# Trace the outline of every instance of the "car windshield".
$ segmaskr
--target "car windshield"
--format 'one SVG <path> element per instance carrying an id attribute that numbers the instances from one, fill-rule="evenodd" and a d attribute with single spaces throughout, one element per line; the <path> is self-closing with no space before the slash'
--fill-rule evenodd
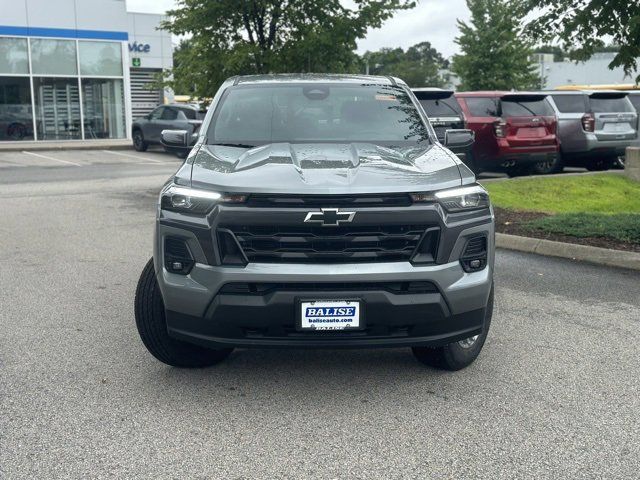
<path id="1" fill-rule="evenodd" d="M 429 117 L 446 116 L 454 116 L 459 117 L 461 111 L 457 102 L 453 96 L 446 99 L 419 99 L 422 106 Z"/>
<path id="2" fill-rule="evenodd" d="M 240 85 L 227 90 L 218 105 L 207 134 L 207 143 L 218 144 L 252 146 L 279 142 L 296 143 L 372 143 L 383 146 L 410 146 L 429 141 L 427 129 L 415 105 L 402 88 L 390 85 L 333 84 L 310 83 L 299 84 Z"/>
<path id="3" fill-rule="evenodd" d="M 551 116 L 555 115 L 552 108 L 546 99 L 542 98 L 533 100 L 523 99 L 515 99 L 504 100 L 506 99 L 501 100 L 501 106 L 502 116 L 507 117 L 538 116 L 537 115 Z"/>

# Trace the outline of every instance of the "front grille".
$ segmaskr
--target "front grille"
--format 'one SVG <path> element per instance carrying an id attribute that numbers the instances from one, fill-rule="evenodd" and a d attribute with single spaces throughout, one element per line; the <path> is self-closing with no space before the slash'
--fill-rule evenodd
<path id="1" fill-rule="evenodd" d="M 398 225 L 372 226 L 351 225 L 335 227 L 288 226 L 228 226 L 219 228 L 219 239 L 222 231 L 231 232 L 235 236 L 248 262 L 311 263 L 379 262 L 398 261 L 407 261 L 411 259 L 419 244 L 422 236 L 428 226 L 424 225 Z M 437 248 L 437 241 L 432 248 Z M 433 251 L 433 258 L 437 257 Z"/>
<path id="2" fill-rule="evenodd" d="M 247 206 L 254 207 L 322 207 L 327 208 L 334 207 L 375 207 L 382 206 L 386 207 L 409 206 L 412 202 L 409 194 L 387 194 L 365 195 L 353 196 L 355 195 L 281 195 L 251 194 L 247 200 Z"/>
<path id="3" fill-rule="evenodd" d="M 328 283 L 324 282 L 300 283 L 247 283 L 241 282 L 224 284 L 219 291 L 220 294 L 235 295 L 265 295 L 280 291 L 344 292 L 357 291 L 384 291 L 399 294 L 437 293 L 438 289 L 433 283 L 426 281 L 406 281 L 402 282 L 334 282 Z"/>

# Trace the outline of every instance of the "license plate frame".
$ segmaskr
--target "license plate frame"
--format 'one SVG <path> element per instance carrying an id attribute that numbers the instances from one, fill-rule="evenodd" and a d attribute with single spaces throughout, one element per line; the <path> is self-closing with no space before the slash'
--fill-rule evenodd
<path id="1" fill-rule="evenodd" d="M 364 302 L 359 298 L 333 298 L 299 298 L 296 302 L 296 329 L 300 332 L 314 332 L 327 333 L 353 331 L 359 331 L 365 329 L 364 313 Z M 314 307 L 318 308 L 337 307 L 355 307 L 358 321 L 356 325 L 340 326 L 337 328 L 333 328 L 329 325 L 318 327 L 309 326 L 308 322 L 305 322 L 304 315 L 304 308 Z M 307 318 L 317 318 L 320 316 L 315 316 L 311 317 L 307 316 Z"/>

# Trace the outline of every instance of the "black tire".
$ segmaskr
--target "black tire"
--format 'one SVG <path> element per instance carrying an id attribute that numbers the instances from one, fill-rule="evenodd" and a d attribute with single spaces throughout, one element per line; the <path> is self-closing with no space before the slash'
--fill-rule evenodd
<path id="1" fill-rule="evenodd" d="M 517 166 L 510 167 L 505 170 L 505 171 L 510 178 L 529 175 L 530 171 L 530 167 L 526 166 L 516 165 Z"/>
<path id="2" fill-rule="evenodd" d="M 465 347 L 460 343 L 465 341 L 451 343 L 442 347 L 433 348 L 427 347 L 413 347 L 412 351 L 417 360 L 426 365 L 444 370 L 455 371 L 465 368 L 475 361 L 483 347 L 489 331 L 493 311 L 494 295 L 494 289 L 492 285 L 485 313 L 483 332 L 477 337 L 473 343 Z"/>
<path id="3" fill-rule="evenodd" d="M 152 355 L 165 364 L 176 367 L 191 368 L 200 368 L 214 365 L 224 360 L 232 352 L 233 348 L 214 350 L 177 340 L 169 336 L 166 323 L 164 306 L 155 273 L 153 259 L 151 259 L 144 268 L 137 286 L 135 298 L 135 318 L 138 331 L 144 345 Z"/>
<path id="4" fill-rule="evenodd" d="M 564 163 L 561 155 L 559 153 L 553 161 L 541 162 L 534 164 L 530 167 L 530 173 L 536 175 L 540 175 L 561 173 L 564 168 Z"/>
<path id="5" fill-rule="evenodd" d="M 137 129 L 133 131 L 133 144 L 136 151 L 143 152 L 147 151 L 148 147 L 148 143 L 144 140 L 144 136 L 141 130 Z"/>
<path id="6" fill-rule="evenodd" d="M 592 171 L 603 171 L 608 170 L 613 167 L 614 163 L 617 161 L 617 157 L 606 157 L 604 158 L 600 158 L 593 160 L 589 161 L 586 165 L 587 170 Z"/>

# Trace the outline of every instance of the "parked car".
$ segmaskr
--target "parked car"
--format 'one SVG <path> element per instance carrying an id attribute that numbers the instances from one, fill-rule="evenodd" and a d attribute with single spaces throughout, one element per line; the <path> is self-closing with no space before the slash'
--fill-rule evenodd
<path id="1" fill-rule="evenodd" d="M 536 167 L 539 162 L 555 162 L 558 152 L 558 141 L 556 135 L 557 122 L 552 109 L 546 98 L 546 94 L 521 92 L 485 91 L 487 92 L 464 92 L 455 94 L 463 111 L 466 127 L 475 132 L 475 141 L 473 145 L 471 158 L 468 164 L 474 164 L 473 171 L 493 170 L 504 171 L 511 175 L 518 175 L 527 173 Z"/>
<path id="2" fill-rule="evenodd" d="M 639 117 L 638 124 L 638 135 L 636 141 L 631 145 L 636 147 L 640 147 L 640 90 L 631 90 L 627 91 L 629 99 L 633 105 Z"/>
<path id="3" fill-rule="evenodd" d="M 134 121 L 132 127 L 132 135 L 134 148 L 138 151 L 146 151 L 149 145 L 161 145 L 161 132 L 164 130 L 182 130 L 187 131 L 190 141 L 188 148 L 165 147 L 168 151 L 172 151 L 180 156 L 186 156 L 190 147 L 196 142 L 198 132 L 201 126 L 206 112 L 202 111 L 198 105 L 180 104 L 161 105 L 147 115 Z"/>
<path id="4" fill-rule="evenodd" d="M 464 129 L 465 125 L 462 110 L 452 91 L 439 88 L 428 88 L 416 88 L 412 90 L 418 100 L 429 118 L 429 121 L 436 133 L 438 140 L 443 144 L 446 130 L 451 129 Z M 470 146 L 462 149 L 451 149 L 463 162 L 467 163 L 471 148 Z M 468 166 L 473 167 L 472 161 Z"/>
<path id="5" fill-rule="evenodd" d="M 623 156 L 626 147 L 637 141 L 638 115 L 626 92 L 620 91 L 550 91 L 549 100 L 558 118 L 558 133 L 560 141 L 560 155 L 556 163 L 544 169 L 545 173 L 558 172 L 565 166 L 575 166 L 584 167 L 590 170 L 606 170 L 616 163 L 619 156 Z"/>
<path id="6" fill-rule="evenodd" d="M 142 271 L 135 298 L 136 323 L 143 343 L 158 360 L 177 367 L 203 367 L 223 361 L 234 347 L 411 347 L 418 361 L 454 371 L 472 363 L 481 351 L 490 326 L 493 303 L 494 221 L 487 193 L 475 180 L 473 173 L 437 139 L 405 82 L 385 76 L 316 75 L 261 75 L 231 78 L 223 83 L 215 97 L 189 161 L 173 175 L 160 193 L 153 258 Z M 463 147 L 473 140 L 469 130 L 448 130 L 444 137 L 445 145 Z M 181 147 L 186 140 L 185 131 L 164 131 L 164 141 Z"/>

